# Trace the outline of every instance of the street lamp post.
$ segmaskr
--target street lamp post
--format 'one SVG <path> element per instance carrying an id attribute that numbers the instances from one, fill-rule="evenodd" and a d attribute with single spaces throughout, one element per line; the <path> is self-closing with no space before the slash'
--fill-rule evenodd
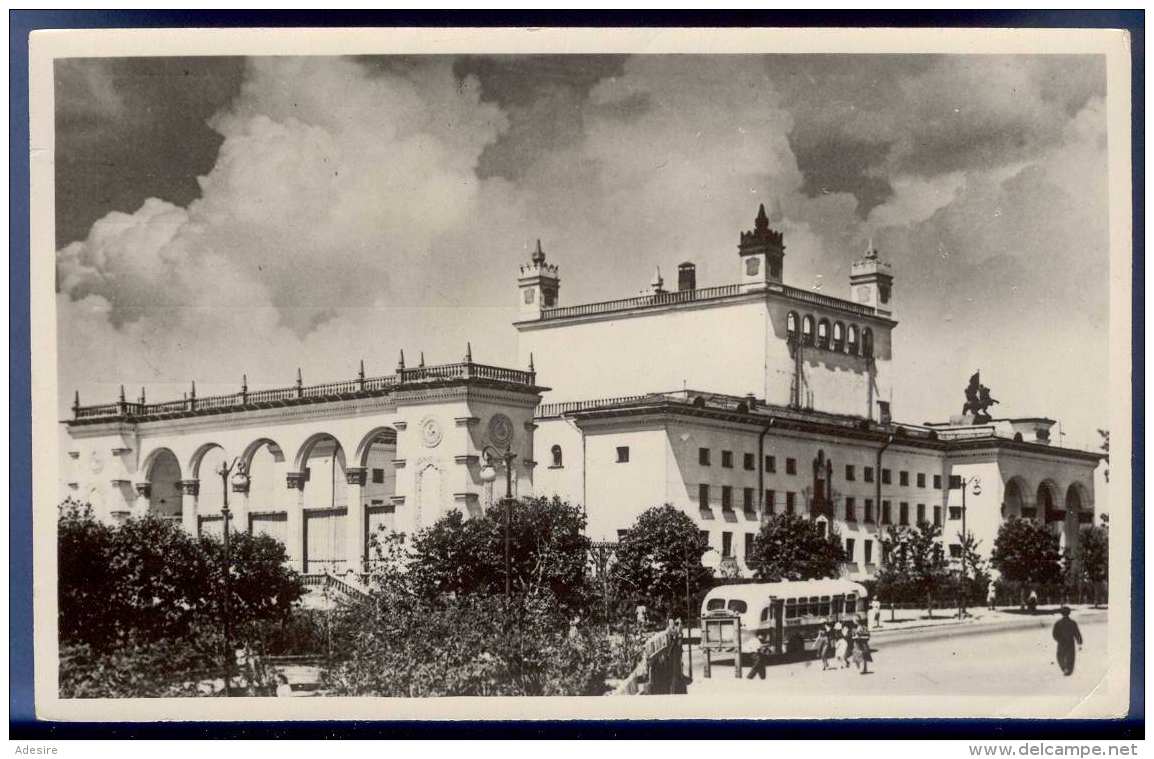
<path id="1" fill-rule="evenodd" d="M 966 584 L 968 580 L 967 552 L 968 536 L 966 525 L 967 510 L 966 499 L 968 489 L 972 485 L 976 496 L 981 494 L 981 479 L 975 475 L 968 478 L 958 477 L 962 493 L 961 515 L 962 519 L 962 536 L 961 575 L 959 609 L 959 618 L 964 618 L 968 614 L 965 603 L 966 591 Z"/>
<path id="2" fill-rule="evenodd" d="M 236 472 L 231 481 L 241 491 L 246 490 L 249 480 L 245 464 L 238 456 L 230 463 L 225 460 L 221 462 L 216 471 L 221 476 L 223 501 L 221 510 L 222 518 L 223 564 L 223 591 L 222 616 L 224 664 L 224 687 L 226 697 L 231 697 L 231 674 L 233 659 L 231 620 L 231 563 L 230 530 L 229 488 L 230 480 L 229 476 L 235 467 Z"/>
<path id="3" fill-rule="evenodd" d="M 483 482 L 492 483 L 496 478 L 496 469 L 493 462 L 499 460 L 504 463 L 506 479 L 506 491 L 505 496 L 501 501 L 504 512 L 504 540 L 505 604 L 507 610 L 511 592 L 511 584 L 510 531 L 512 495 L 512 478 L 513 462 L 517 454 L 510 449 L 503 452 L 491 446 L 486 446 L 482 452 L 485 463 L 480 472 L 480 478 Z"/>

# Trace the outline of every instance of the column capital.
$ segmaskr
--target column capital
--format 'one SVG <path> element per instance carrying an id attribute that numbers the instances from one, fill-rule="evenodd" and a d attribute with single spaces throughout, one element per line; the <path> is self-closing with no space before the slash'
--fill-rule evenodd
<path id="1" fill-rule="evenodd" d="M 363 467 L 350 467 L 346 469 L 346 481 L 348 485 L 355 485 L 364 486 L 367 481 L 367 468 Z"/>
<path id="2" fill-rule="evenodd" d="M 146 499 L 150 498 L 151 492 L 151 483 L 146 481 L 135 482 L 135 489 L 138 496 Z"/>
<path id="3" fill-rule="evenodd" d="M 286 472 L 286 485 L 289 490 L 303 490 L 307 479 L 307 474 L 304 472 Z"/>
<path id="4" fill-rule="evenodd" d="M 185 495 L 196 496 L 199 494 L 199 480 L 193 479 L 183 480 L 178 482 L 178 487 L 181 493 Z"/>

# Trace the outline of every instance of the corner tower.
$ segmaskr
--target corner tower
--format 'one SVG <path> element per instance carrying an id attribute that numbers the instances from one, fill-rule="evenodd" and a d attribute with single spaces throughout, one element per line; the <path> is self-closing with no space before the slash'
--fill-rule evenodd
<path id="1" fill-rule="evenodd" d="M 762 288 L 771 283 L 783 283 L 783 262 L 784 254 L 783 233 L 770 228 L 764 204 L 760 204 L 753 231 L 743 231 L 740 236 L 739 253 L 741 260 L 741 276 L 740 283 L 743 290 L 752 290 Z"/>
<path id="2" fill-rule="evenodd" d="M 559 287 L 558 267 L 547 263 L 539 238 L 529 264 L 521 265 L 518 283 L 520 294 L 520 317 L 525 320 L 541 318 L 543 309 L 557 306 Z"/>
<path id="3" fill-rule="evenodd" d="M 864 257 L 852 264 L 850 282 L 853 301 L 874 308 L 879 315 L 888 317 L 892 315 L 892 287 L 893 281 L 892 266 L 878 258 L 878 251 L 874 248 L 871 240 L 868 244 Z"/>

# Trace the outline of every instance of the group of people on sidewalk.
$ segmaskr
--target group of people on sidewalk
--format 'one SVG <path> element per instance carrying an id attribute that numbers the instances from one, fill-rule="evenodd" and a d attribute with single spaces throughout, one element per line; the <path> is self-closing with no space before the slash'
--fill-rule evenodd
<path id="1" fill-rule="evenodd" d="M 858 669 L 862 675 L 869 674 L 869 664 L 873 661 L 870 646 L 870 638 L 869 625 L 864 617 L 856 621 L 851 620 L 846 622 L 826 623 L 819 632 L 816 641 L 816 645 L 823 671 L 838 668 L 848 669 L 851 665 Z"/>

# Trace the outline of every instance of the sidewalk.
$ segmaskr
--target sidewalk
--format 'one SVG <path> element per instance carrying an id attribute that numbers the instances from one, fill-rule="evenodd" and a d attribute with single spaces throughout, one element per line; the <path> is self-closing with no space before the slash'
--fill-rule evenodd
<path id="1" fill-rule="evenodd" d="M 891 640 L 907 632 L 926 632 L 941 628 L 1001 625 L 1014 626 L 1028 626 L 1055 621 L 1058 615 L 1057 606 L 1039 607 L 1033 614 L 1015 607 L 1001 607 L 993 611 L 983 608 L 969 609 L 966 619 L 958 619 L 956 610 L 938 610 L 933 618 L 929 618 L 924 610 L 905 609 L 897 611 L 897 622 L 891 622 L 889 612 L 883 611 L 881 628 L 871 628 L 872 635 L 881 640 Z M 1096 615 L 1106 615 L 1106 607 L 1095 609 L 1087 605 L 1070 605 L 1074 618 Z"/>

